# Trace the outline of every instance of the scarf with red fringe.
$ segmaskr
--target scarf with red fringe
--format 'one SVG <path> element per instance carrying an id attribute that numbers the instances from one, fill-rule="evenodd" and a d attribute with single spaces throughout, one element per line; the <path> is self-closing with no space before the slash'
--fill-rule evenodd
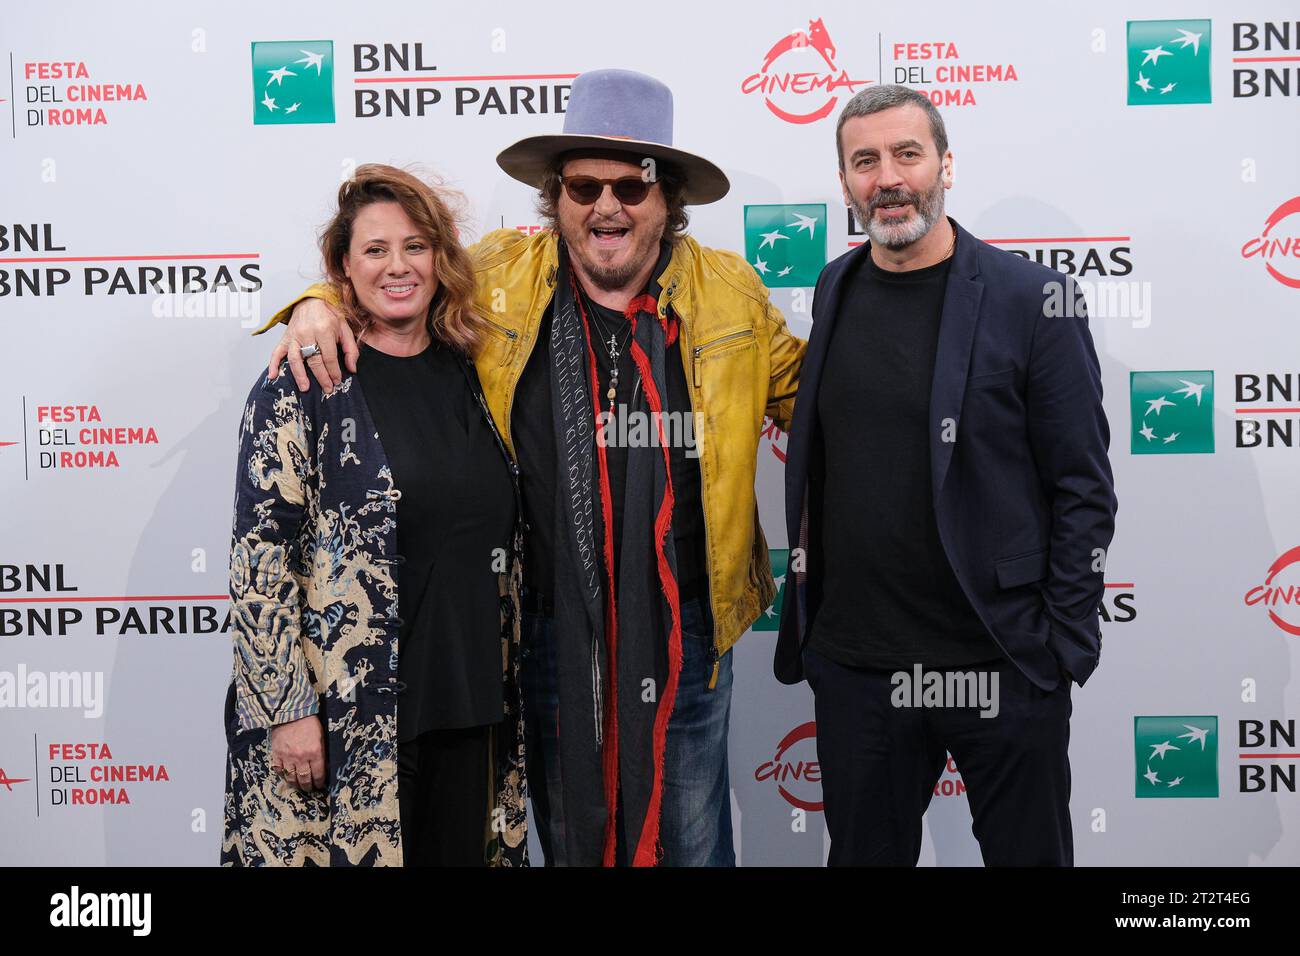
<path id="1" fill-rule="evenodd" d="M 632 327 L 628 347 L 642 383 L 626 412 L 645 414 L 659 441 L 627 449 L 620 552 L 615 561 L 609 465 L 604 443 L 595 440 L 604 407 L 596 378 L 593 328 L 562 242 L 548 348 L 557 461 L 556 542 L 554 610 L 559 704 L 559 758 L 566 862 L 570 865 L 655 865 L 662 855 L 659 833 L 667 727 L 674 705 L 681 666 L 681 616 L 672 528 L 673 496 L 667 441 L 661 416 L 666 395 L 665 354 L 679 332 L 675 315 L 658 311 L 659 286 L 654 278 L 666 267 L 666 247 L 646 291 L 631 302 L 624 315 Z"/>

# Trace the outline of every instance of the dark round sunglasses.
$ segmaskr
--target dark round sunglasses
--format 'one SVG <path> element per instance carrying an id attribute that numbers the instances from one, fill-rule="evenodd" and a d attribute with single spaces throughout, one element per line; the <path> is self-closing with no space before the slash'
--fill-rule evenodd
<path id="1" fill-rule="evenodd" d="M 561 177 L 562 183 L 570 199 L 580 205 L 587 206 L 595 204 L 603 193 L 605 185 L 611 186 L 614 197 L 623 205 L 634 206 L 645 200 L 653 183 L 638 176 L 630 176 L 613 179 L 603 179 L 587 176 Z"/>

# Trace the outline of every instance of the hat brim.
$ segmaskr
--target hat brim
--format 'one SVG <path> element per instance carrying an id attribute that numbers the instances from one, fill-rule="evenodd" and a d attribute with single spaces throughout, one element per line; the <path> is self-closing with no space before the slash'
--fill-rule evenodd
<path id="1" fill-rule="evenodd" d="M 637 162 L 646 157 L 667 161 L 677 166 L 686 178 L 684 197 L 687 204 L 700 205 L 717 201 L 726 195 L 730 187 L 728 178 L 719 167 L 697 155 L 661 144 L 622 138 L 591 135 L 553 134 L 523 138 L 497 155 L 497 164 L 512 178 L 539 189 L 553 160 L 565 152 L 583 149 L 612 149 L 631 154 L 632 160 Z"/>

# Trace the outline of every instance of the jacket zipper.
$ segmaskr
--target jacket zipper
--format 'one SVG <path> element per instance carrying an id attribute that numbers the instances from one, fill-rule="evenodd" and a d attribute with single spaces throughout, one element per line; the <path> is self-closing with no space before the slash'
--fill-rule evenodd
<path id="1" fill-rule="evenodd" d="M 514 340 L 518 338 L 518 334 L 515 330 L 507 328 L 499 324 L 488 318 L 484 317 L 486 322 L 498 330 L 510 339 Z"/>
<path id="2" fill-rule="evenodd" d="M 724 336 L 699 346 L 693 348 L 693 383 L 696 388 L 701 387 L 700 374 L 700 363 L 702 352 L 729 341 L 742 337 L 755 335 L 753 329 L 745 329 Z"/>
<path id="3" fill-rule="evenodd" d="M 713 613 L 712 600 L 714 593 L 714 576 L 712 566 L 711 547 L 709 523 L 704 507 L 705 490 L 704 486 L 703 455 L 696 459 L 700 471 L 701 493 L 701 513 L 704 520 L 706 579 L 708 590 L 707 604 L 709 608 L 713 629 L 709 646 L 709 660 L 711 664 L 708 686 L 711 691 L 716 685 L 720 657 L 717 647 L 717 622 Z M 699 387 L 698 373 L 700 352 L 719 342 L 742 335 L 753 330 L 744 330 L 692 349 L 695 386 Z M 696 410 L 696 396 L 692 393 L 687 393 L 693 417 Z M 683 331 L 686 325 L 678 309 L 678 315 Z M 702 440 L 702 436 L 696 436 L 697 443 Z"/>

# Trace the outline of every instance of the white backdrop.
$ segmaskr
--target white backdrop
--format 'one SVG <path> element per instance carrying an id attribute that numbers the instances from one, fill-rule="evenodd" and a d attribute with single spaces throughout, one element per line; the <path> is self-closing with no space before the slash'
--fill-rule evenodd
<path id="1" fill-rule="evenodd" d="M 703 244 L 746 252 L 745 206 L 825 206 L 818 224 L 830 259 L 857 243 L 838 190 L 833 140 L 835 114 L 854 89 L 902 80 L 935 96 L 946 119 L 958 171 L 947 209 L 974 234 L 1098 284 L 1091 325 L 1102 363 L 1120 510 L 1108 567 L 1102 666 L 1074 698 L 1072 807 L 1079 864 L 1293 864 L 1300 861 L 1294 722 L 1300 703 L 1292 672 L 1300 639 L 1296 464 L 1300 434 L 1300 171 L 1300 27 L 1293 4 L 1260 0 L 1206 16 L 1205 5 L 1166 3 L 869 5 L 851 2 L 708 4 L 663 0 L 649 8 L 581 2 L 558 4 L 27 4 L 7 11 L 2 37 L 11 82 L 1 85 L 0 308 L 7 343 L 0 397 L 0 857 L 9 863 L 212 864 L 218 859 L 224 752 L 221 707 L 230 667 L 226 568 L 239 407 L 273 343 L 248 332 L 318 273 L 315 239 L 340 181 L 359 162 L 420 163 L 466 193 L 474 221 L 469 240 L 494 227 L 537 228 L 530 191 L 497 170 L 495 153 L 522 135 L 557 130 L 572 75 L 612 65 L 657 74 L 675 91 L 677 144 L 718 161 L 734 185 L 725 201 L 692 210 L 692 232 Z M 807 687 L 781 687 L 770 675 L 774 631 L 758 629 L 737 645 L 730 753 L 737 848 L 742 865 L 820 865 L 826 851 Z M 924 864 L 978 864 L 958 768 L 949 766 L 928 814 Z M 771 545 L 783 548 L 782 435 L 770 431 L 759 452 L 759 502 Z M 1212 727 L 1204 753 L 1187 741 L 1144 779 L 1160 724 Z M 811 287 L 773 288 L 796 334 L 808 334 Z M 327 54 L 272 85 L 262 66 L 297 49 Z M 282 121 L 289 106 L 310 123 L 254 122 L 269 95 Z M 1180 775 L 1202 796 L 1178 798 L 1167 782 Z M 1183 383 L 1205 384 L 1199 409 Z M 798 30 L 809 42 L 778 43 Z"/>

